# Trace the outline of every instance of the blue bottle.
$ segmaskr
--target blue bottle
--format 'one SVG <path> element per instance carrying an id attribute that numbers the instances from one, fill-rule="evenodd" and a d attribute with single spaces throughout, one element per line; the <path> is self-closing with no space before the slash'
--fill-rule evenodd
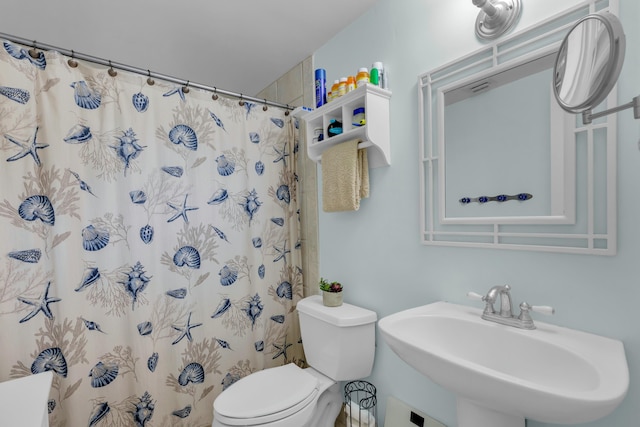
<path id="1" fill-rule="evenodd" d="M 315 69 L 315 90 L 316 108 L 320 107 L 328 102 L 326 97 L 327 95 L 326 86 L 326 69 Z"/>

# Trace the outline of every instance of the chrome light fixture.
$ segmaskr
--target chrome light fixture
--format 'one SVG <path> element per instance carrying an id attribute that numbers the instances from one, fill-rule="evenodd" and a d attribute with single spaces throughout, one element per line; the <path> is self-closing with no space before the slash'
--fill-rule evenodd
<path id="1" fill-rule="evenodd" d="M 491 40 L 497 38 L 511 29 L 516 24 L 520 17 L 522 11 L 521 0 L 472 0 L 474 5 L 481 8 L 476 20 L 475 28 L 475 32 L 478 38 L 487 40 Z"/>

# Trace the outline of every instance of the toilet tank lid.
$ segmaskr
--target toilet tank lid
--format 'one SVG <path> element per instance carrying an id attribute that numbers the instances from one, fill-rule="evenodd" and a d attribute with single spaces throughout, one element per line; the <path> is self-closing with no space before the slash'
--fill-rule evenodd
<path id="1" fill-rule="evenodd" d="M 315 295 L 300 300 L 297 304 L 297 310 L 301 313 L 320 319 L 340 327 L 351 326 L 355 326 L 373 323 L 377 321 L 377 314 L 373 311 L 360 307 L 345 303 L 337 307 L 328 307 L 323 305 L 322 299 L 322 295 Z"/>

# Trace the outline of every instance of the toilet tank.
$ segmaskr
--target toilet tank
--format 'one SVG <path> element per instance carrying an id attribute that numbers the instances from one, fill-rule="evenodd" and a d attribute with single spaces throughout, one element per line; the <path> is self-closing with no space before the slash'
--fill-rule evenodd
<path id="1" fill-rule="evenodd" d="M 304 351 L 309 366 L 336 381 L 346 381 L 359 379 L 369 376 L 372 370 L 375 351 L 375 327 L 377 316 L 373 311 L 345 303 L 338 307 L 324 307 L 320 294 L 300 300 L 297 305 Z"/>

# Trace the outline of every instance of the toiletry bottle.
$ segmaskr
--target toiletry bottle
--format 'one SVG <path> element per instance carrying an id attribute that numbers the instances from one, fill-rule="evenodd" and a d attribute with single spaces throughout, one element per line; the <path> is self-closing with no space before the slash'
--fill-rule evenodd
<path id="1" fill-rule="evenodd" d="M 383 63 L 378 61 L 373 63 L 372 68 L 372 73 L 374 68 L 375 69 L 377 70 L 378 77 L 378 81 L 377 85 L 382 88 L 382 83 L 384 79 L 384 70 Z"/>
<path id="2" fill-rule="evenodd" d="M 366 68 L 359 68 L 356 78 L 356 87 L 360 87 L 369 83 L 369 76 L 368 69 Z"/>
<path id="3" fill-rule="evenodd" d="M 315 88 L 316 108 L 320 107 L 327 103 L 326 80 L 326 69 L 315 69 Z"/>
<path id="4" fill-rule="evenodd" d="M 356 89 L 356 81 L 354 76 L 349 76 L 347 79 L 347 93 L 351 91 Z"/>
<path id="5" fill-rule="evenodd" d="M 379 70 L 376 68 L 372 68 L 370 74 L 370 78 L 369 80 L 372 85 L 379 86 Z"/>
<path id="6" fill-rule="evenodd" d="M 334 100 L 338 98 L 339 96 L 339 80 L 334 80 L 334 82 L 331 88 L 332 98 L 330 99 Z"/>
<path id="7" fill-rule="evenodd" d="M 347 92 L 347 79 L 346 77 L 342 77 L 341 79 L 340 77 L 338 91 L 339 96 L 342 96 L 346 94 Z"/>
<path id="8" fill-rule="evenodd" d="M 388 67 L 385 67 L 382 77 L 382 88 L 386 90 L 390 89 L 389 88 L 389 72 Z"/>

